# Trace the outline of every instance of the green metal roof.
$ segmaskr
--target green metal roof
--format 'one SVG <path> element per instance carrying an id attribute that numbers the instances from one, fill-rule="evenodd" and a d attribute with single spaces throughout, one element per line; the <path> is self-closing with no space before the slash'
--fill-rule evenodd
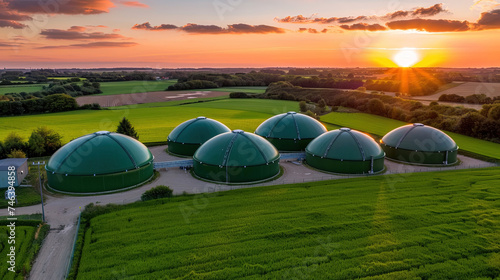
<path id="1" fill-rule="evenodd" d="M 280 114 L 270 118 L 265 121 L 256 129 L 255 134 L 259 135 L 266 138 L 287 139 L 301 140 L 302 139 L 313 139 L 327 131 L 325 127 L 320 122 L 313 118 L 303 114 L 299 114 L 295 112 L 287 112 L 289 113 Z"/>
<path id="2" fill-rule="evenodd" d="M 197 117 L 197 118 L 186 121 L 177 126 L 168 136 L 168 140 L 173 142 L 193 144 L 201 144 L 205 142 L 211 138 L 219 134 L 231 131 L 227 126 L 215 120 L 204 117 Z"/>
<path id="3" fill-rule="evenodd" d="M 231 132 L 224 133 L 214 137 L 203 144 L 194 154 L 193 159 L 202 163 L 206 164 L 222 166 L 249 166 L 264 165 L 274 161 L 279 160 L 279 154 L 277 150 L 273 145 L 263 138 L 255 134 L 242 131 L 243 130 L 234 130 Z"/>
<path id="4" fill-rule="evenodd" d="M 364 133 L 346 128 L 341 128 L 341 129 L 330 131 L 321 135 L 312 141 L 306 148 L 306 152 L 320 157 L 343 160 L 368 160 L 373 156 L 375 159 L 384 157 L 385 154 L 381 148 L 374 139 Z"/>
<path id="5" fill-rule="evenodd" d="M 83 136 L 72 141 L 60 148 L 50 159 L 46 167 L 47 171 L 61 174 L 80 175 L 107 174 L 121 172 L 138 168 L 147 164 L 153 160 L 153 156 L 147 147 L 135 139 L 128 136 L 117 133 L 112 133 L 105 131 L 101 131 L 95 133 Z"/>
<path id="6" fill-rule="evenodd" d="M 400 127 L 393 130 L 386 134 L 382 139 L 381 143 L 399 149 L 404 149 L 408 150 L 432 152 L 439 151 L 452 151 L 458 149 L 457 145 L 452 138 L 443 132 L 435 128 L 418 123 Z"/>

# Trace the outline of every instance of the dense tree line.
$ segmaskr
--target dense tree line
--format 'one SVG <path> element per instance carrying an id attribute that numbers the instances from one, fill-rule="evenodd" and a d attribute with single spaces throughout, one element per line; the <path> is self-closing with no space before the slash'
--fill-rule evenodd
<path id="1" fill-rule="evenodd" d="M 466 97 L 455 94 L 443 94 L 439 97 L 438 101 L 449 102 L 459 103 L 478 104 L 491 104 L 498 100 L 500 100 L 500 96 L 497 96 L 493 98 L 489 97 L 484 94 L 475 94 L 467 96 Z"/>
<path id="2" fill-rule="evenodd" d="M 43 98 L 51 95 L 58 94 L 66 94 L 73 97 L 103 93 L 100 89 L 100 84 L 96 82 L 91 83 L 85 80 L 81 85 L 73 82 L 63 81 L 58 82 L 52 83 L 47 86 L 45 86 L 42 90 L 34 92 L 28 93 L 24 92 L 16 93 L 8 93 L 0 97 L 0 101 L 18 101 L 34 99 L 39 98 Z"/>
<path id="3" fill-rule="evenodd" d="M 368 113 L 382 116 L 406 122 L 414 123 L 419 122 L 441 129 L 500 143 L 500 103 L 490 104 L 483 105 L 480 111 L 468 108 L 441 105 L 436 102 L 431 103 L 428 107 L 419 102 L 400 98 L 377 94 L 372 94 L 355 91 L 348 91 L 328 89 L 306 89 L 295 86 L 287 82 L 278 82 L 269 86 L 265 93 L 261 95 L 261 98 L 281 99 L 313 102 L 317 103 L 324 100 L 328 106 L 340 106 L 352 108 Z"/>
<path id="4" fill-rule="evenodd" d="M 0 101 L 0 116 L 11 116 L 29 114 L 50 113 L 75 110 L 80 109 L 90 109 L 97 110 L 101 109 L 99 104 L 88 104 L 81 106 L 79 106 L 74 98 L 66 94 L 53 94 L 40 98 L 33 98 L 16 101 Z"/>

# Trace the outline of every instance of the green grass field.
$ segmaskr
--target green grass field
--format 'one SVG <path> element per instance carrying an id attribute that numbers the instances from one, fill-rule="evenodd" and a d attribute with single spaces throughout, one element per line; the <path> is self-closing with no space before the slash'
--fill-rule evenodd
<path id="1" fill-rule="evenodd" d="M 42 90 L 43 86 L 47 86 L 47 84 L 32 84 L 28 85 L 14 85 L 0 86 L 0 95 L 4 95 L 9 93 L 13 93 L 28 92 L 26 93 L 34 92 Z"/>
<path id="2" fill-rule="evenodd" d="M 38 204 L 42 203 L 41 202 L 41 200 L 40 193 L 36 191 L 33 187 L 17 187 L 16 190 L 16 194 L 18 199 L 18 203 L 14 206 L 16 207 L 20 207 Z M 0 194 L 1 197 L 0 202 L 0 209 L 6 208 L 10 205 L 8 205 L 8 201 L 3 198 L 6 189 L 1 189 Z"/>
<path id="3" fill-rule="evenodd" d="M 40 248 L 42 241 L 45 237 L 50 227 L 48 225 L 44 225 L 39 234 L 37 239 L 35 239 L 35 234 L 38 228 L 35 226 L 24 226 L 20 225 L 16 226 L 15 244 L 8 244 L 8 229 L 5 225 L 7 223 L 3 221 L 0 232 L 0 279 L 5 280 L 12 280 L 10 279 L 22 280 L 27 278 L 31 269 L 31 264 L 36 254 Z M 8 270 L 7 255 L 10 251 L 10 246 L 15 246 L 16 260 L 15 273 Z M 18 221 L 19 224 L 22 221 Z"/>
<path id="4" fill-rule="evenodd" d="M 290 185 L 271 186 L 192 196 L 183 196 L 170 199 L 129 205 L 120 210 L 92 218 L 86 231 L 77 279 L 143 279 L 382 279 L 499 279 L 500 271 L 500 187 L 500 168 L 391 175 Z"/>
<path id="5" fill-rule="evenodd" d="M 400 126 L 408 124 L 407 123 L 379 116 L 363 113 L 339 113 L 333 112 L 321 117 L 322 121 L 341 126 L 348 127 L 380 136 L 383 136 L 390 131 Z M 453 138 L 461 150 L 469 151 L 473 153 L 490 157 L 500 159 L 500 144 L 495 143 L 474 138 L 451 132 L 445 132 L 452 138 Z"/>
<path id="6" fill-rule="evenodd" d="M 134 81 L 112 82 L 104 82 L 100 83 L 103 93 L 98 95 L 109 95 L 124 94 L 139 93 L 159 91 L 163 91 L 167 89 L 171 85 L 175 84 L 178 80 L 166 80 L 162 81 Z"/>
<path id="7" fill-rule="evenodd" d="M 80 136 L 102 130 L 115 131 L 119 121 L 126 116 L 132 123 L 138 132 L 142 142 L 152 142 L 165 141 L 171 130 L 186 120 L 200 116 L 204 116 L 218 120 L 225 124 L 232 129 L 241 129 L 253 132 L 261 122 L 275 114 L 298 109 L 298 102 L 267 100 L 242 100 L 229 101 L 225 100 L 178 106 L 129 109 L 125 108 L 120 110 L 76 111 L 28 116 L 6 117 L 0 118 L 0 139 L 4 140 L 9 132 L 16 131 L 27 140 L 33 130 L 37 127 L 45 125 L 58 131 L 63 137 L 62 142 L 66 143 Z"/>

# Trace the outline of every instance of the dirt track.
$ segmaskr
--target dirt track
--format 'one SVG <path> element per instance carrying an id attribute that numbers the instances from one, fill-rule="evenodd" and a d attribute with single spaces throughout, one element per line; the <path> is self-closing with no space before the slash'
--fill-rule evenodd
<path id="1" fill-rule="evenodd" d="M 82 207 L 90 203 L 104 205 L 109 203 L 126 204 L 139 200 L 143 192 L 157 185 L 168 185 L 174 190 L 174 194 L 180 194 L 184 191 L 190 193 L 203 193 L 261 186 L 305 182 L 333 179 L 339 179 L 359 176 L 348 176 L 328 174 L 313 170 L 301 164 L 282 161 L 281 164 L 284 170 L 284 174 L 276 180 L 259 184 L 230 186 L 199 181 L 185 171 L 175 168 L 160 171 L 160 177 L 154 182 L 136 189 L 119 193 L 105 195 L 81 197 L 60 195 L 47 195 L 45 206 L 46 219 L 51 226 L 51 230 L 46 238 L 33 266 L 29 280 L 36 280 L 56 280 L 65 279 L 66 273 L 76 231 L 75 223 Z M 386 160 L 387 173 L 392 174 L 397 173 L 402 174 L 398 180 L 404 180 L 406 173 L 473 168 L 482 168 L 496 165 L 463 156 L 458 156 L 462 164 L 451 167 L 424 167 L 402 164 Z M 150 147 L 156 161 L 168 161 L 184 159 L 165 154 L 165 146 Z M 16 215 L 41 213 L 41 204 L 27 207 L 16 208 Z M 7 215 L 7 209 L 0 209 L 0 215 Z"/>
<path id="2" fill-rule="evenodd" d="M 107 95 L 94 95 L 84 96 L 76 98 L 78 105 L 97 103 L 102 107 L 111 107 L 129 105 L 148 103 L 190 99 L 195 98 L 217 97 L 218 96 L 228 95 L 228 92 L 206 91 L 160 91 L 156 92 L 138 93 L 129 94 Z"/>

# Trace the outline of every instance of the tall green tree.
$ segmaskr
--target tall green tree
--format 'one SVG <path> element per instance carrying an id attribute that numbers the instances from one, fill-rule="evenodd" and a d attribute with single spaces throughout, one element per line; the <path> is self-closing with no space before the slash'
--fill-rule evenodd
<path id="1" fill-rule="evenodd" d="M 28 142 L 29 151 L 31 156 L 39 156 L 50 155 L 59 149 L 62 145 L 61 140 L 63 136 L 60 135 L 52 129 L 42 126 L 34 130 L 31 135 Z"/>
<path id="2" fill-rule="evenodd" d="M 130 121 L 126 118 L 124 117 L 120 122 L 117 128 L 116 132 L 119 133 L 126 135 L 127 135 L 138 140 L 139 138 L 139 137 L 133 126 L 131 125 Z"/>

